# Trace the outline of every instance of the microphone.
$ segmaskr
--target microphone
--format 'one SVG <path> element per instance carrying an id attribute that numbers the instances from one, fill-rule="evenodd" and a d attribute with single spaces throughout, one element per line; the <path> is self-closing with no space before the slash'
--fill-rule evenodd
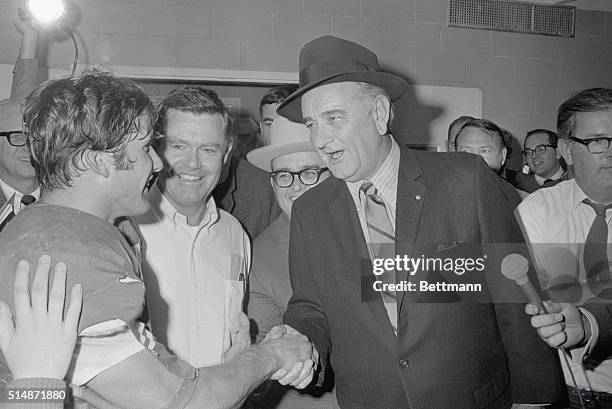
<path id="1" fill-rule="evenodd" d="M 514 281 L 520 288 L 529 301 L 529 303 L 537 305 L 542 313 L 546 311 L 542 303 L 542 301 L 538 293 L 529 280 L 528 274 L 529 266 L 529 261 L 523 256 L 515 252 L 504 257 L 501 264 L 501 273 L 507 278 Z"/>

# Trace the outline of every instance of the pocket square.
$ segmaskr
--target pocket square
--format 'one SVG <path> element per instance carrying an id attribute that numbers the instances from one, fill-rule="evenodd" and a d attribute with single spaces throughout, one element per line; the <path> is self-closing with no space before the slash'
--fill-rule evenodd
<path id="1" fill-rule="evenodd" d="M 438 253 L 439 252 L 450 250 L 457 247 L 459 244 L 459 242 L 457 241 L 453 241 L 451 242 L 443 243 L 439 243 L 437 249 Z"/>

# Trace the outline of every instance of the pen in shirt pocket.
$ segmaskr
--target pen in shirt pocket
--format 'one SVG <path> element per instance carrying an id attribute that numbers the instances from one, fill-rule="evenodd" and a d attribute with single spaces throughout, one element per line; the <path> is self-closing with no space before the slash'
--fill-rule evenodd
<path id="1" fill-rule="evenodd" d="M 244 273 L 240 273 L 239 276 L 239 281 L 242 282 L 243 292 L 247 293 L 246 292 L 247 288 L 246 278 L 245 280 L 245 275 Z"/>

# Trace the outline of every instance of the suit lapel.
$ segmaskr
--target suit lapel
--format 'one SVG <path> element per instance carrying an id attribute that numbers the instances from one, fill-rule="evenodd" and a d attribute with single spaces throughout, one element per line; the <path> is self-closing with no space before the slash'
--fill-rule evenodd
<path id="1" fill-rule="evenodd" d="M 398 186 L 396 206 L 396 254 L 402 256 L 414 257 L 414 253 L 417 237 L 423 204 L 426 198 L 426 186 L 416 180 L 423 173 L 413 152 L 409 149 L 400 147 L 400 163 L 398 177 Z M 398 281 L 408 280 L 416 276 L 409 277 L 406 270 L 397 271 L 397 277 Z M 398 301 L 398 307 L 401 308 L 406 292 L 400 292 L 400 298 Z"/>
<path id="2" fill-rule="evenodd" d="M 335 185 L 329 203 L 332 228 L 344 239 L 338 244 L 341 248 L 344 259 L 341 263 L 343 267 L 342 271 L 346 276 L 341 278 L 342 282 L 357 284 L 357 290 L 361 303 L 365 303 L 372 316 L 371 318 L 361 317 L 362 321 L 367 324 L 373 336 L 379 339 L 379 342 L 385 345 L 392 350 L 395 350 L 395 337 L 380 294 L 375 292 L 372 287 L 374 277 L 365 239 L 353 199 L 345 183 L 339 180 L 334 180 Z"/>
<path id="3" fill-rule="evenodd" d="M 0 189 L 0 206 L 4 205 L 7 201 L 7 199 L 3 192 L 1 188 Z"/>

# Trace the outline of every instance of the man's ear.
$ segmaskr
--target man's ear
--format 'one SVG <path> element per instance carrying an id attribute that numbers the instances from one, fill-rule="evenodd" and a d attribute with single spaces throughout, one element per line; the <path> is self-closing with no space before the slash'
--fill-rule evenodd
<path id="1" fill-rule="evenodd" d="M 502 168 L 505 164 L 507 159 L 507 149 L 508 148 L 504 147 L 502 149 L 502 157 L 501 166 Z"/>
<path id="2" fill-rule="evenodd" d="M 382 95 L 378 95 L 375 100 L 373 110 L 373 115 L 377 129 L 380 135 L 384 135 L 390 132 L 389 125 L 391 114 L 391 104 L 390 100 L 386 97 Z"/>
<path id="3" fill-rule="evenodd" d="M 230 141 L 228 145 L 227 150 L 225 154 L 223 159 L 223 163 L 226 164 L 231 154 L 233 146 L 233 141 Z"/>
<path id="4" fill-rule="evenodd" d="M 559 139 L 558 142 L 558 151 L 560 151 L 561 155 L 564 159 L 567 165 L 572 165 L 573 163 L 572 159 L 570 143 L 568 140 L 564 139 Z"/>
<path id="5" fill-rule="evenodd" d="M 114 167 L 113 162 L 113 156 L 111 153 L 98 151 L 93 151 L 88 149 L 83 153 L 82 157 L 82 162 L 85 168 L 92 171 L 97 174 L 103 177 L 109 177 L 112 168 Z"/>

